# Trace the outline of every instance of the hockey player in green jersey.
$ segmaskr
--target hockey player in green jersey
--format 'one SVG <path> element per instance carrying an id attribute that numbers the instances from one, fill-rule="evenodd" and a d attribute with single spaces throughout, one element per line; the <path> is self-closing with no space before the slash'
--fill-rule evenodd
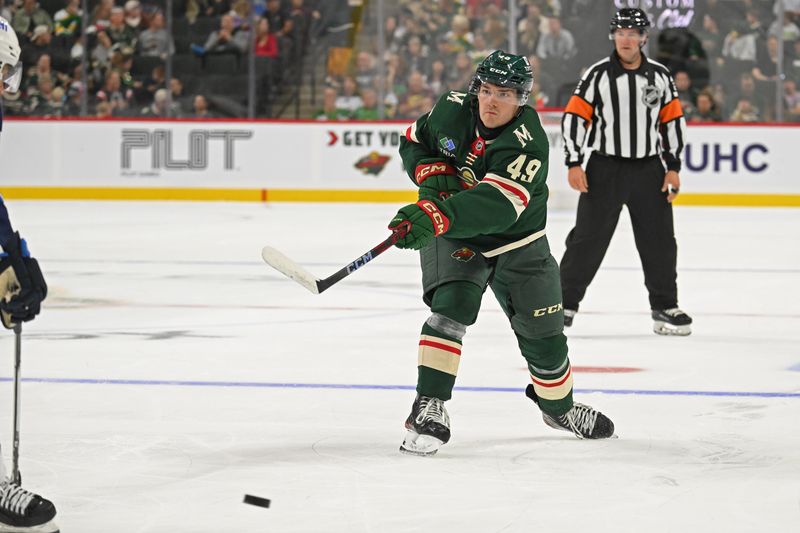
<path id="1" fill-rule="evenodd" d="M 510 322 L 533 380 L 525 392 L 539 407 L 548 426 L 573 432 L 579 438 L 607 438 L 614 435 L 613 422 L 590 406 L 572 402 L 572 377 L 563 328 L 563 310 L 558 266 L 550 251 L 545 233 L 549 144 L 536 111 L 526 105 L 534 77 L 526 57 L 496 51 L 481 62 L 467 92 L 450 91 L 441 97 L 431 111 L 412 124 L 401 141 L 400 152 L 406 170 L 419 189 L 419 202 L 401 208 L 388 227 L 405 233 L 396 246 L 421 250 L 424 298 L 432 313 L 423 325 L 419 342 L 417 395 L 405 425 L 407 433 L 400 451 L 429 456 L 450 440 L 450 420 L 443 403 L 451 398 L 461 356 L 462 340 L 468 326 L 476 321 L 485 288 L 490 287 Z"/>

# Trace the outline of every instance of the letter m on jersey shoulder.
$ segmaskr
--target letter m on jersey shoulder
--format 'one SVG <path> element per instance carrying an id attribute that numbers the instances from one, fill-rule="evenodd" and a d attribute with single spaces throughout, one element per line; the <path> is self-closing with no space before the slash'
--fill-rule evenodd
<path id="1" fill-rule="evenodd" d="M 447 97 L 447 101 L 459 104 L 459 105 L 463 105 L 463 101 L 467 94 L 468 93 L 464 93 L 455 91 L 450 91 Z"/>
<path id="2" fill-rule="evenodd" d="M 517 139 L 520 143 L 523 148 L 527 145 L 527 143 L 533 140 L 531 133 L 527 129 L 524 124 L 522 124 L 513 131 Z"/>

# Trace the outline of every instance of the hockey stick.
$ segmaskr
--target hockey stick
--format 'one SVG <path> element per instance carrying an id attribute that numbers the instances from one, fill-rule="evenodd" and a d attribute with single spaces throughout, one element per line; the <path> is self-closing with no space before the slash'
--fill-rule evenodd
<path id="1" fill-rule="evenodd" d="M 407 234 L 410 228 L 410 222 L 406 221 L 396 228 L 389 237 L 332 275 L 324 279 L 319 279 L 279 251 L 274 248 L 267 246 L 262 249 L 262 258 L 266 263 L 315 294 L 319 294 L 367 264 L 367 263 L 393 246 L 396 242 Z"/>
<path id="2" fill-rule="evenodd" d="M 13 442 L 12 453 L 12 463 L 11 482 L 17 485 L 21 485 L 21 475 L 19 469 L 20 411 L 20 393 L 21 371 L 21 323 L 14 324 L 15 342 L 14 389 Z"/>

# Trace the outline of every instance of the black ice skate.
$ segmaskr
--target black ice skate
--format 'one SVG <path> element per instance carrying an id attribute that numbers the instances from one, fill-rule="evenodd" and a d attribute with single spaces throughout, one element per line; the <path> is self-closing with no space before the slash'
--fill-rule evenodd
<path id="1" fill-rule="evenodd" d="M 450 420 L 443 401 L 437 398 L 417 395 L 412 407 L 411 413 L 405 422 L 405 426 L 408 431 L 403 442 L 400 447 L 401 452 L 415 455 L 428 456 L 434 455 L 442 445 L 448 442 L 450 438 Z"/>
<path id="2" fill-rule="evenodd" d="M 580 403 L 574 403 L 572 408 L 566 414 L 556 417 L 542 412 L 544 422 L 550 427 L 574 433 L 579 439 L 600 439 L 614 437 L 614 424 L 609 418 L 591 407 Z M 525 394 L 539 406 L 539 401 L 532 384 L 528 384 Z"/>
<path id="3" fill-rule="evenodd" d="M 56 514 L 56 510 L 53 503 L 16 485 L 3 481 L 0 484 L 0 533 L 58 533 L 59 529 L 52 521 Z"/>
<path id="4" fill-rule="evenodd" d="M 573 320 L 577 312 L 576 310 L 568 309 L 564 309 L 564 326 L 567 327 L 571 327 L 573 323 Z"/>
<path id="5" fill-rule="evenodd" d="M 652 310 L 652 318 L 654 321 L 653 331 L 658 334 L 663 335 L 687 336 L 691 334 L 691 329 L 692 319 L 684 312 L 679 308 L 675 308 L 660 310 Z"/>

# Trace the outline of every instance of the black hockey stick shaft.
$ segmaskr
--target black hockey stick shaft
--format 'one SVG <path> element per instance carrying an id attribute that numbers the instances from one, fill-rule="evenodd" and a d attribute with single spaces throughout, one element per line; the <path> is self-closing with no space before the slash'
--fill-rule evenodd
<path id="1" fill-rule="evenodd" d="M 332 275 L 324 279 L 317 281 L 318 292 L 321 293 L 328 288 L 332 286 L 362 267 L 381 254 L 395 245 L 397 241 L 406 235 L 410 229 L 411 225 L 409 221 L 405 221 L 398 226 L 394 228 L 392 234 L 386 239 Z"/>
<path id="2" fill-rule="evenodd" d="M 13 438 L 12 453 L 12 465 L 11 480 L 13 484 L 21 485 L 21 475 L 19 469 L 19 452 L 20 430 L 20 393 L 21 371 L 21 322 L 14 325 L 15 341 L 14 394 Z"/>

